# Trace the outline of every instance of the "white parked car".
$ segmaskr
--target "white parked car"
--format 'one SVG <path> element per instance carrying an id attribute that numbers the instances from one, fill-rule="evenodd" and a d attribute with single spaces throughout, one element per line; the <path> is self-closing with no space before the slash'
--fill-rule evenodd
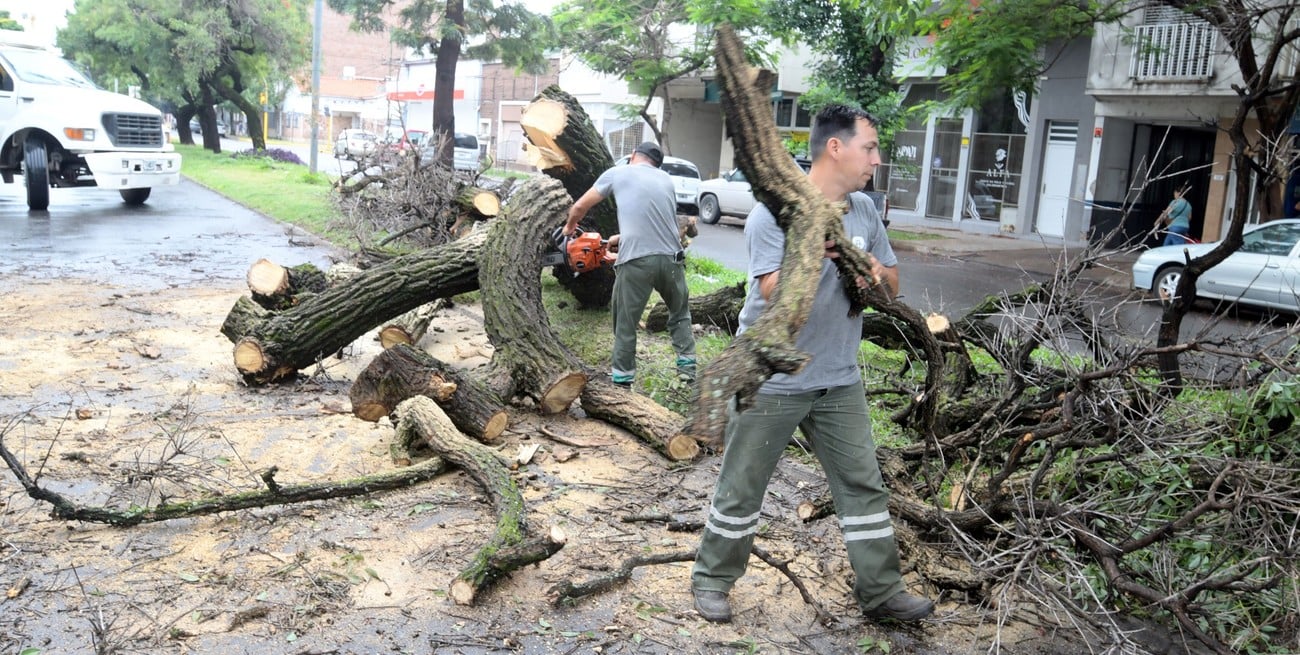
<path id="1" fill-rule="evenodd" d="M 706 224 L 716 224 L 723 215 L 745 217 L 751 211 L 755 203 L 750 183 L 739 168 L 734 168 L 721 177 L 701 182 L 698 189 L 697 202 L 700 221 Z"/>
<path id="2" fill-rule="evenodd" d="M 378 136 L 365 130 L 348 128 L 340 132 L 335 141 L 334 150 L 335 157 L 349 159 L 358 160 L 375 153 L 378 143 Z"/>
<path id="3" fill-rule="evenodd" d="M 695 164 L 687 160 L 666 155 L 660 168 L 672 178 L 674 184 L 676 201 L 679 211 L 693 215 L 697 210 L 697 197 L 700 184 L 700 173 Z M 616 166 L 628 164 L 631 155 L 620 158 L 615 162 Z"/>
<path id="4" fill-rule="evenodd" d="M 1196 297 L 1223 300 L 1296 312 L 1300 309 L 1300 219 L 1278 220 L 1247 228 L 1243 233 L 1243 245 L 1239 250 L 1201 276 L 1196 285 Z M 1132 268 L 1133 284 L 1135 288 L 1148 291 L 1162 300 L 1173 298 L 1186 261 L 1184 248 L 1191 257 L 1200 256 L 1213 249 L 1218 243 L 1206 243 L 1152 248 L 1138 257 Z"/>
<path id="5" fill-rule="evenodd" d="M 741 170 L 736 168 L 721 177 L 701 183 L 699 188 L 698 203 L 700 221 L 709 224 L 715 224 L 724 215 L 745 218 L 754 207 L 755 201 L 751 186 Z M 875 206 L 885 225 L 889 226 L 887 195 L 882 191 L 863 191 Z M 806 174 L 812 163 L 805 159 L 795 158 L 796 162 Z"/>

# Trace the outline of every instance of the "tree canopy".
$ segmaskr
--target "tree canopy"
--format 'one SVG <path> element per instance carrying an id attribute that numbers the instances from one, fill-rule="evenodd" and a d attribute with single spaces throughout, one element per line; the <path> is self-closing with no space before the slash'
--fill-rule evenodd
<path id="1" fill-rule="evenodd" d="M 176 104 L 182 143 L 190 141 L 188 118 L 197 114 L 204 124 L 204 146 L 219 151 L 212 105 L 223 100 L 237 106 L 246 117 L 255 148 L 265 147 L 256 95 L 274 82 L 280 85 L 306 61 L 309 30 L 303 7 L 275 0 L 251 0 L 239 3 L 170 2 L 162 0 L 78 0 L 65 28 L 58 35 L 58 45 L 74 59 L 88 66 L 96 78 L 131 78 L 138 82 L 146 96 L 158 102 Z"/>

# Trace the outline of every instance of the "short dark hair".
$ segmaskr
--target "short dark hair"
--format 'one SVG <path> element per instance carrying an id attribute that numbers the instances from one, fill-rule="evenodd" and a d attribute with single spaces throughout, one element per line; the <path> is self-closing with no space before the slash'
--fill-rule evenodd
<path id="1" fill-rule="evenodd" d="M 810 159 L 816 160 L 825 149 L 830 138 L 838 138 L 845 142 L 856 135 L 856 121 L 865 120 L 874 127 L 878 125 L 878 119 L 860 108 L 838 104 L 833 104 L 825 107 L 816 115 L 810 135 L 809 148 Z"/>

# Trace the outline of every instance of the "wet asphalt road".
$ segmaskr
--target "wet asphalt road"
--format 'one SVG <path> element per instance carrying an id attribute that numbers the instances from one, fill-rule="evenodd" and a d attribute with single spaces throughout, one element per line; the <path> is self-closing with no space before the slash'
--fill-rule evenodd
<path id="1" fill-rule="evenodd" d="M 52 189 L 49 211 L 29 212 L 21 176 L 12 184 L 0 184 L 0 280 L 74 278 L 118 284 L 126 287 L 149 289 L 221 280 L 242 280 L 250 264 L 260 256 L 285 264 L 309 262 L 324 266 L 330 264 L 330 248 L 309 235 L 266 218 L 186 179 L 176 186 L 155 188 L 147 204 L 139 207 L 126 207 L 116 191 L 94 188 Z"/>

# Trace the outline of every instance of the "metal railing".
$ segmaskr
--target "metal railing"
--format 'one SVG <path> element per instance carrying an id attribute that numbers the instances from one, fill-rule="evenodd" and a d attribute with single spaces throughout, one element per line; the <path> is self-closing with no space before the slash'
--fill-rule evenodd
<path id="1" fill-rule="evenodd" d="M 1213 74 L 1213 56 L 1217 41 L 1217 32 L 1205 23 L 1167 23 L 1137 26 L 1135 33 L 1129 75 L 1139 81 L 1168 81 L 1208 79 Z"/>

